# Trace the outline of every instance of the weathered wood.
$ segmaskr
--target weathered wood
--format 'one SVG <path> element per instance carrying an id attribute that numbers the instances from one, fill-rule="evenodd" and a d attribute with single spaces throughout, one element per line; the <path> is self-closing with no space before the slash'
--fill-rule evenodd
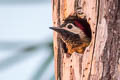
<path id="1" fill-rule="evenodd" d="M 64 53 L 62 45 L 63 44 L 61 40 L 59 39 L 59 35 L 56 35 L 58 34 L 54 32 L 54 50 L 55 68 L 55 72 L 56 80 L 120 80 L 120 35 L 120 5 L 119 7 L 120 1 L 118 0 L 52 0 L 53 16 L 53 25 L 57 27 L 63 23 L 64 19 L 73 14 L 76 13 L 79 15 L 77 16 L 81 16 L 82 11 L 86 17 L 87 20 L 91 27 L 92 33 L 92 39 L 90 44 L 86 49 L 84 53 L 84 54 L 73 53 L 70 57 L 65 53 Z"/>

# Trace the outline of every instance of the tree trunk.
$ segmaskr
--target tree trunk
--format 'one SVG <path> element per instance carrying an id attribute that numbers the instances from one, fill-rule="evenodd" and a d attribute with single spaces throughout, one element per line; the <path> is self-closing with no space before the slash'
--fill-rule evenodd
<path id="1" fill-rule="evenodd" d="M 59 38 L 59 34 L 58 36 L 57 33 L 54 32 L 54 49 L 55 69 L 55 74 L 56 80 L 120 80 L 120 0 L 52 0 L 53 16 L 53 25 L 59 27 L 63 22 L 63 20 L 67 18 L 67 17 L 76 13 L 80 16 L 81 16 L 81 13 L 84 13 L 88 22 L 90 25 L 92 33 L 92 39 L 90 44 L 85 50 L 84 54 L 73 53 L 70 57 L 67 57 L 67 54 L 62 50 L 64 50 L 63 43 Z"/>

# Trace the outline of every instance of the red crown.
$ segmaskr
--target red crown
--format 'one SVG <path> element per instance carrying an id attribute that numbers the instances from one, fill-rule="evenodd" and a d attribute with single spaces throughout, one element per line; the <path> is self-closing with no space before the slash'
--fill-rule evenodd
<path id="1" fill-rule="evenodd" d="M 74 21 L 75 25 L 85 32 L 85 27 L 84 29 L 83 25 L 81 25 L 78 21 Z"/>

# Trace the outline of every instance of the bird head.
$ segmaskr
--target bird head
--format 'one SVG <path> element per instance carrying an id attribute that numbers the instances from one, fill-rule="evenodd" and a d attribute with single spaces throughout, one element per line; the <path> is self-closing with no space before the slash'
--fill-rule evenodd
<path id="1" fill-rule="evenodd" d="M 87 37 L 91 38 L 91 34 L 90 27 L 86 20 L 84 20 L 72 17 L 73 18 L 67 18 L 62 25 L 59 26 L 61 27 L 51 27 L 49 28 L 55 31 L 60 34 L 62 38 L 65 37 L 67 37 L 65 39 L 71 36 L 74 37 L 72 36 L 79 35 L 80 39 L 83 39 Z"/>

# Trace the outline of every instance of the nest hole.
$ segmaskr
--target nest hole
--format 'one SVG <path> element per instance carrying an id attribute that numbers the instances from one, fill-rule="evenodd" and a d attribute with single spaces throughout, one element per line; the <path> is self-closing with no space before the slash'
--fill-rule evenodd
<path id="1" fill-rule="evenodd" d="M 70 16 L 64 20 L 65 23 L 61 26 L 64 26 L 68 23 L 70 22 L 76 24 L 73 22 L 78 21 L 78 23 L 82 25 L 84 27 L 84 31 L 87 36 L 88 38 L 89 36 L 90 42 L 91 44 L 92 34 L 92 33 L 90 25 L 87 20 L 88 19 L 83 18 L 85 19 L 80 18 L 77 16 Z M 67 53 L 68 50 L 65 43 L 62 41 L 62 48 L 64 49 L 64 53 Z M 88 44 L 88 46 L 89 46 L 89 45 Z M 85 48 L 86 50 L 86 47 Z"/>

